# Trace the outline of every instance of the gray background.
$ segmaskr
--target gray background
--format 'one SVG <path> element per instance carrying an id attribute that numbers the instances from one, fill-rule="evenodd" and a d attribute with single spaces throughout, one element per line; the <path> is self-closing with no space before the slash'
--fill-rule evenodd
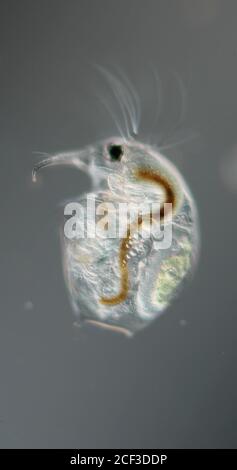
<path id="1" fill-rule="evenodd" d="M 0 3 L 0 71 L 1 245 L 0 266 L 1 284 L 0 345 L 0 447 L 167 447 L 235 447 L 237 434 L 236 319 L 236 193 L 229 190 L 220 172 L 237 141 L 237 6 L 235 1 L 194 0 L 116 0 L 7 0 Z M 115 334 L 91 328 L 76 328 L 63 281 L 58 231 L 63 209 L 59 203 L 88 189 L 90 180 L 74 169 L 60 168 L 45 170 L 38 186 L 32 186 L 30 173 L 33 165 L 40 157 L 34 151 L 49 152 L 77 148 L 116 133 L 115 126 L 96 96 L 108 90 L 93 64 L 101 64 L 109 69 L 118 65 L 138 88 L 143 108 L 140 139 L 145 139 L 151 130 L 155 141 L 162 134 L 169 134 L 179 117 L 182 99 L 177 77 L 181 77 L 187 91 L 186 112 L 180 126 L 188 140 L 183 144 L 170 146 L 166 153 L 179 167 L 190 184 L 200 211 L 202 250 L 198 269 L 192 281 L 163 316 L 131 340 Z M 158 71 L 162 84 L 163 107 L 157 124 L 153 119 L 157 100 L 152 72 L 154 68 Z M 175 131 L 170 141 L 177 140 Z"/>

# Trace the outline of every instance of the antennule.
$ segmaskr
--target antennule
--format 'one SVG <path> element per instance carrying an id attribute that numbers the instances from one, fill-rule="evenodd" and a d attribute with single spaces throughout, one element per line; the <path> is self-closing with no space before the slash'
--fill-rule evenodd
<path id="1" fill-rule="evenodd" d="M 52 156 L 45 159 L 35 165 L 32 172 L 32 181 L 35 182 L 37 181 L 37 174 L 40 169 L 45 167 L 47 166 L 62 165 L 64 165 L 62 164 L 75 166 L 80 169 L 84 170 L 88 169 L 86 163 L 82 160 L 83 156 L 85 159 L 85 153 L 80 151 L 76 152 L 63 153 Z"/>

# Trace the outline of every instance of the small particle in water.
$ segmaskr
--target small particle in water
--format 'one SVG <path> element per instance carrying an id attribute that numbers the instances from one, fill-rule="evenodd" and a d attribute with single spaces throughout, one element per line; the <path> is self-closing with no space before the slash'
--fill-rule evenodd
<path id="1" fill-rule="evenodd" d="M 34 306 L 32 301 L 30 300 L 28 300 L 24 302 L 24 310 L 29 311 L 33 310 Z"/>

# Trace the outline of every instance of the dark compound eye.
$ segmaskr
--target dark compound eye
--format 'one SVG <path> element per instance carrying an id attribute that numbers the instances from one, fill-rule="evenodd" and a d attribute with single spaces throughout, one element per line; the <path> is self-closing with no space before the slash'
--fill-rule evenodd
<path id="1" fill-rule="evenodd" d="M 123 153 L 123 147 L 120 145 L 113 144 L 109 146 L 108 149 L 109 154 L 112 161 L 120 161 L 122 157 Z"/>

